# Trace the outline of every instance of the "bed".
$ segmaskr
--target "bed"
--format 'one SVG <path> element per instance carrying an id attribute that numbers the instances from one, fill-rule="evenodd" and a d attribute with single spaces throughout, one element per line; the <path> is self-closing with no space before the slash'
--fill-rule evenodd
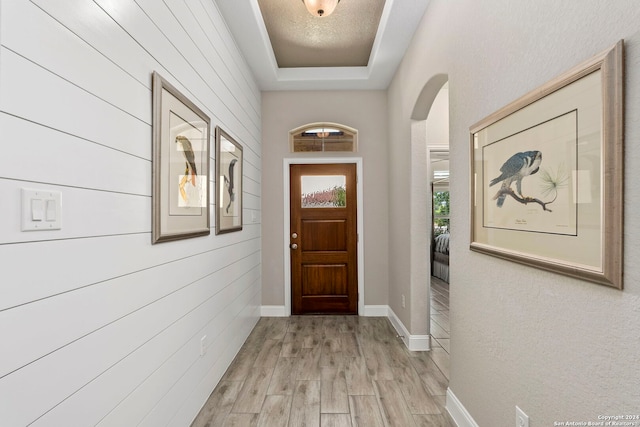
<path id="1" fill-rule="evenodd" d="M 448 283 L 449 281 L 449 239 L 450 235 L 447 233 L 438 235 L 435 239 L 434 246 L 433 262 L 432 275 Z"/>

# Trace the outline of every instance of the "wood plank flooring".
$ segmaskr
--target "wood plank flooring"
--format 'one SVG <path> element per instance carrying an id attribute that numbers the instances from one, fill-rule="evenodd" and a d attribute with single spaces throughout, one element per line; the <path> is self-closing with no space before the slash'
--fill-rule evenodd
<path id="1" fill-rule="evenodd" d="M 448 284 L 433 279 L 431 304 L 432 310 L 431 326 L 439 328 L 432 340 L 432 352 L 410 352 L 398 338 L 388 319 L 352 316 L 294 316 L 287 318 L 261 318 L 191 427 L 241 426 L 292 427 L 306 426 L 331 427 L 381 426 L 418 427 L 455 427 L 444 407 L 449 368 Z"/>
<path id="2" fill-rule="evenodd" d="M 432 347 L 438 346 L 445 350 L 448 356 L 450 352 L 449 347 L 449 334 L 450 330 L 449 321 L 449 284 L 436 277 L 431 277 L 431 325 Z"/>

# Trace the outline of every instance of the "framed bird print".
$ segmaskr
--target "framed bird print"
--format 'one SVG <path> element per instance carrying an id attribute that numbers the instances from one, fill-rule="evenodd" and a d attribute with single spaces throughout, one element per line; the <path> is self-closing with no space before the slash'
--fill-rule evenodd
<path id="1" fill-rule="evenodd" d="M 471 162 L 471 250 L 597 283 L 622 289 L 623 217 L 623 41 L 613 47 L 506 106 L 470 128 Z"/>
<path id="2" fill-rule="evenodd" d="M 203 111 L 158 74 L 153 72 L 153 197 L 152 242 L 156 243 L 206 235 L 210 234 L 209 172 L 210 168 L 210 119 Z"/>
<path id="3" fill-rule="evenodd" d="M 216 234 L 224 233 L 242 230 L 243 226 L 242 206 L 243 170 L 243 150 L 241 145 L 237 142 L 227 133 L 219 127 L 216 127 L 216 176 L 217 180 L 216 191 L 216 204 L 217 208 L 216 223 Z"/>

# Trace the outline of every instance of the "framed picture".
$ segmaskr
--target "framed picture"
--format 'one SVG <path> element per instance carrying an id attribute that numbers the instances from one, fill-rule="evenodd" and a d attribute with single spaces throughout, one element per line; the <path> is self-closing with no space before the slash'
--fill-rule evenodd
<path id="1" fill-rule="evenodd" d="M 217 211 L 216 220 L 216 234 L 238 231 L 242 230 L 243 224 L 242 190 L 243 188 L 243 151 L 242 146 L 223 130 L 219 127 L 216 127 L 216 175 L 217 179 L 216 192 Z"/>
<path id="2" fill-rule="evenodd" d="M 622 289 L 623 233 L 623 41 L 610 49 L 508 105 L 470 128 L 471 152 L 471 250 L 609 286 Z"/>
<path id="3" fill-rule="evenodd" d="M 153 76 L 153 207 L 152 232 L 152 243 L 156 243 L 210 234 L 209 172 L 210 168 L 210 119 L 204 112 L 158 74 L 154 71 Z"/>

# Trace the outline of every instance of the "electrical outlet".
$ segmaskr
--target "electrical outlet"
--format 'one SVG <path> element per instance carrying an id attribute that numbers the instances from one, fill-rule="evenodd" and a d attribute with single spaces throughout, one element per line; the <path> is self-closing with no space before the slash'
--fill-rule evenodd
<path id="1" fill-rule="evenodd" d="M 517 405 L 516 408 L 516 427 L 529 427 L 529 418 Z"/>
<path id="2" fill-rule="evenodd" d="M 201 337 L 200 344 L 200 356 L 204 356 L 206 354 L 207 348 L 207 336 L 205 335 Z"/>
<path id="3" fill-rule="evenodd" d="M 406 303 L 405 296 L 404 294 L 402 295 L 401 296 L 401 302 L 402 308 L 405 308 L 406 307 Z"/>

